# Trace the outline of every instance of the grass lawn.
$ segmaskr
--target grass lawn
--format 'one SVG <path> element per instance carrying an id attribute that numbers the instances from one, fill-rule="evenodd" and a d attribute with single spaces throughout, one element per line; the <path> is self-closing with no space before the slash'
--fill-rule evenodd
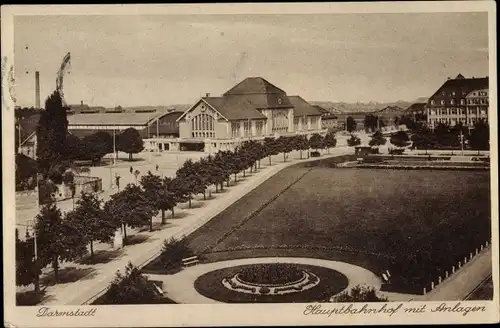
<path id="1" fill-rule="evenodd" d="M 482 243 L 490 238 L 490 201 L 489 172 L 462 171 L 341 169 L 329 168 L 322 165 L 310 170 L 303 164 L 287 168 L 268 180 L 188 237 L 197 254 L 205 250 L 209 252 L 203 256 L 207 261 L 254 256 L 304 256 L 339 260 L 362 266 L 378 274 L 390 269 L 396 291 L 421 292 L 421 287 L 430 283 Z M 281 192 L 304 174 L 305 176 L 282 193 Z"/>

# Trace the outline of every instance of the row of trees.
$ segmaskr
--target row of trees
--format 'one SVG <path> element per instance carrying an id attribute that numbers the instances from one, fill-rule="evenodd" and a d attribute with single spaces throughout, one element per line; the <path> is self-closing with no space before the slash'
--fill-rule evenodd
<path id="1" fill-rule="evenodd" d="M 489 140 L 490 142 L 489 127 L 486 121 L 480 120 L 474 126 L 473 130 L 469 132 L 469 129 L 460 123 L 452 127 L 445 124 L 438 124 L 433 131 L 423 126 L 414 131 L 411 138 L 414 147 L 420 149 L 459 148 L 462 146 L 475 150 L 489 150 Z"/>
<path id="2" fill-rule="evenodd" d="M 107 132 L 103 131 L 99 131 L 84 137 L 81 139 L 73 135 L 68 135 L 66 142 L 67 143 L 68 157 L 71 161 L 80 160 L 90 160 L 94 165 L 99 163 L 106 154 L 121 151 L 129 154 L 129 160 L 132 160 L 132 156 L 144 150 L 144 142 L 139 132 L 133 128 L 128 128 L 121 133 L 114 136 L 115 141 L 112 136 Z"/>
<path id="3" fill-rule="evenodd" d="M 149 225 L 149 230 L 153 231 L 153 218 L 161 212 L 162 224 L 166 223 L 166 212 L 171 211 L 173 217 L 176 204 L 188 202 L 190 208 L 193 197 L 202 193 L 205 199 L 210 186 L 215 186 L 216 192 L 224 189 L 224 185 L 228 186 L 232 176 L 237 182 L 237 175 L 242 172 L 244 176 L 246 170 L 254 171 L 260 167 L 260 161 L 267 157 L 272 165 L 271 156 L 283 153 L 286 162 L 286 154 L 293 150 L 325 149 L 336 146 L 335 134 L 331 133 L 323 137 L 317 133 L 308 139 L 304 136 L 266 138 L 262 143 L 254 140 L 242 143 L 235 151 L 222 151 L 197 161 L 188 160 L 178 169 L 174 178 L 167 177 L 163 178 L 150 172 L 141 178 L 139 184 L 129 184 L 122 190 L 112 195 L 108 201 L 104 202 L 95 194 L 82 194 L 73 210 L 63 214 L 54 203 L 45 205 L 37 216 L 35 230 L 38 254 L 36 262 L 33 254 L 22 252 L 16 253 L 17 267 L 20 279 L 16 283 L 20 285 L 28 285 L 32 283 L 38 288 L 38 279 L 41 269 L 51 264 L 57 283 L 60 261 L 74 261 L 90 253 L 91 260 L 94 255 L 94 244 L 98 242 L 109 243 L 112 239 L 117 229 L 122 229 L 125 245 L 127 240 L 127 227 L 137 228 Z M 26 250 L 33 247 L 33 236 L 27 235 L 25 240 L 16 239 L 16 247 Z M 67 174 L 63 174 L 63 180 L 71 180 Z"/>
<path id="4" fill-rule="evenodd" d="M 452 127 L 445 124 L 440 124 L 433 130 L 429 129 L 423 125 L 414 125 L 415 129 L 408 133 L 404 131 L 399 131 L 391 135 L 390 139 L 390 143 L 397 147 L 405 147 L 411 144 L 415 148 L 421 149 L 458 148 L 462 146 L 475 150 L 489 150 L 489 125 L 484 121 L 478 121 L 475 125 L 473 130 L 469 133 L 469 129 L 460 123 Z M 378 129 L 371 137 L 369 142 L 369 146 L 376 147 L 386 144 L 387 140 Z M 350 138 L 347 142 L 349 146 L 356 146 L 361 144 L 360 139 L 352 133 Z"/>

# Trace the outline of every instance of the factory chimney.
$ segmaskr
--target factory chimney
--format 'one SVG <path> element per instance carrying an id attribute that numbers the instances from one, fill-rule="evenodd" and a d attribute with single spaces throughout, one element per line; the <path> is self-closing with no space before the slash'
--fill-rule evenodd
<path id="1" fill-rule="evenodd" d="M 39 73 L 37 70 L 35 73 L 35 107 L 38 108 L 36 109 L 41 108 L 40 103 L 40 88 Z"/>

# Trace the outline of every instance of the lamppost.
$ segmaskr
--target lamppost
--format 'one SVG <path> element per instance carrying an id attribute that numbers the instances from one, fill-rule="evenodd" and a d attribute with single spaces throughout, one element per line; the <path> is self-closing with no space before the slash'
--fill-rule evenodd
<path id="1" fill-rule="evenodd" d="M 115 165 L 116 161 L 116 138 L 115 127 L 113 127 L 113 155 L 109 162 L 110 178 L 110 189 L 114 188 L 113 187 L 113 182 L 112 167 Z"/>
<path id="2" fill-rule="evenodd" d="M 459 138 L 460 136 L 461 150 L 461 155 L 464 156 L 464 146 L 463 148 L 464 141 L 464 137 L 462 129 L 460 130 L 460 134 Z"/>
<path id="3" fill-rule="evenodd" d="M 27 220 L 26 225 L 25 225 L 28 230 L 29 228 L 33 229 L 34 252 L 34 259 L 35 271 L 37 274 L 38 268 L 38 252 L 36 228 L 36 219 L 32 219 L 34 220 Z M 40 291 L 40 287 L 38 279 L 36 279 L 34 285 L 35 283 L 35 292 L 39 292 Z"/>

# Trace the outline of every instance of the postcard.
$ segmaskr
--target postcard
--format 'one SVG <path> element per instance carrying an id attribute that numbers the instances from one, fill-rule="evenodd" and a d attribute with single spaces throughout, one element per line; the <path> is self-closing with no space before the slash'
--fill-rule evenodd
<path id="1" fill-rule="evenodd" d="M 2 5 L 2 114 L 4 270 L 4 325 L 11 327 L 141 327 L 499 323 L 499 302 L 496 8 L 494 1 L 438 1 L 430 2 L 169 4 L 141 5 Z"/>

